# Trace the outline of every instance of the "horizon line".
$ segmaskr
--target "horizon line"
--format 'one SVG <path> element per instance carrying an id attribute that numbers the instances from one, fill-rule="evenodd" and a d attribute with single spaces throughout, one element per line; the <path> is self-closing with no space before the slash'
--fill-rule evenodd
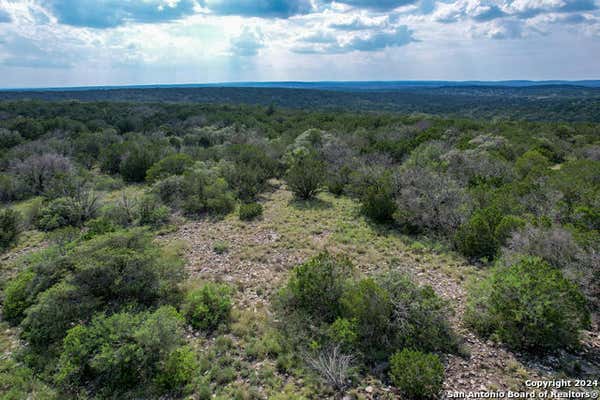
<path id="1" fill-rule="evenodd" d="M 474 84 L 484 86 L 488 84 L 499 86 L 503 84 L 522 84 L 522 86 L 557 85 L 566 85 L 589 84 L 600 85 L 600 78 L 596 79 L 545 79 L 541 80 L 525 79 L 479 80 L 327 80 L 311 81 L 305 80 L 261 81 L 235 81 L 215 82 L 193 83 L 151 83 L 129 84 L 122 83 L 110 84 L 84 85 L 49 86 L 0 87 L 0 91 L 37 91 L 50 90 L 55 91 L 64 90 L 107 89 L 130 88 L 149 88 L 172 87 L 241 87 L 251 85 L 322 85 L 329 84 L 333 85 L 358 84 L 400 84 L 406 86 L 413 84 L 420 86 L 430 85 L 431 86 L 447 84 L 460 85 Z"/>

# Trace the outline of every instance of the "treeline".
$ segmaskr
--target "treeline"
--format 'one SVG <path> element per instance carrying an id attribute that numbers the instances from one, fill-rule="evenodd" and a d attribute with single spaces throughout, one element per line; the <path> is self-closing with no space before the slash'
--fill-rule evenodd
<path id="1" fill-rule="evenodd" d="M 5 101 L 26 100 L 67 101 L 75 100 L 90 102 L 104 101 L 157 103 L 162 102 L 219 104 L 249 104 L 267 106 L 275 103 L 278 107 L 317 111 L 355 111 L 411 113 L 422 113 L 473 118 L 496 118 L 538 121 L 589 121 L 600 122 L 600 89 L 596 88 L 557 85 L 536 87 L 497 87 L 473 86 L 430 88 L 404 88 L 396 90 L 322 90 L 279 88 L 219 87 L 189 88 L 183 87 L 159 88 L 82 89 L 63 91 L 58 90 L 44 91 L 10 91 L 0 92 L 0 99 Z"/>

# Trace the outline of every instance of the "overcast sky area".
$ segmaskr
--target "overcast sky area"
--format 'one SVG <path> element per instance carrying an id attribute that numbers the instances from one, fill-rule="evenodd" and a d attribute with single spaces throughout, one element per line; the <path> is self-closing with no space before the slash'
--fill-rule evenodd
<path id="1" fill-rule="evenodd" d="M 168 84 L 249 81 L 410 80 L 600 79 L 600 0 L 244 0 L 0 0 L 0 88 L 142 84 Z"/>

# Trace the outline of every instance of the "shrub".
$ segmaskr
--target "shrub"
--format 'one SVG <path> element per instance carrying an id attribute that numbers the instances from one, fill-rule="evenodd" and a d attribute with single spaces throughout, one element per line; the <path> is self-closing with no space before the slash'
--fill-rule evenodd
<path id="1" fill-rule="evenodd" d="M 227 181 L 219 177 L 216 181 L 206 187 L 205 192 L 204 208 L 210 213 L 220 215 L 224 215 L 229 213 L 235 209 L 235 199 L 233 194 L 228 189 Z"/>
<path id="2" fill-rule="evenodd" d="M 405 349 L 400 352 L 395 353 L 390 359 L 390 378 L 392 382 L 407 398 L 414 399 L 433 399 L 438 397 L 442 389 L 444 378 L 444 367 L 437 355 L 433 354 L 426 354 L 419 351 Z"/>
<path id="3" fill-rule="evenodd" d="M 164 158 L 147 170 L 146 179 L 149 182 L 155 182 L 173 175 L 182 175 L 188 167 L 189 167 L 194 163 L 191 157 L 185 154 L 173 154 Z"/>
<path id="4" fill-rule="evenodd" d="M 106 217 L 100 217 L 86 222 L 87 231 L 84 236 L 84 239 L 91 239 L 97 236 L 103 235 L 109 233 L 115 232 L 118 229 L 114 222 L 110 219 Z"/>
<path id="5" fill-rule="evenodd" d="M 334 343 L 338 344 L 347 349 L 351 349 L 355 346 L 358 339 L 358 322 L 356 319 L 338 318 L 328 327 L 328 336 Z"/>
<path id="6" fill-rule="evenodd" d="M 37 228 L 44 231 L 50 231 L 59 228 L 69 226 L 76 226 L 80 224 L 82 220 L 82 216 L 69 198 L 59 198 L 50 202 L 41 210 L 36 223 Z"/>
<path id="7" fill-rule="evenodd" d="M 528 350 L 549 350 L 561 348 L 578 343 L 580 330 L 589 324 L 590 318 L 585 299 L 577 287 L 563 277 L 560 271 L 538 258 L 528 257 L 509 267 L 496 267 L 488 278 L 472 288 L 465 317 L 467 323 L 484 336 L 493 334 L 512 348 Z"/>
<path id="8" fill-rule="evenodd" d="M 186 193 L 185 192 L 183 176 L 170 176 L 161 180 L 160 180 L 153 185 L 152 192 L 158 196 L 163 203 L 170 205 L 174 207 L 179 207 Z"/>
<path id="9" fill-rule="evenodd" d="M 414 168 L 398 172 L 396 179 L 400 189 L 396 196 L 398 211 L 395 215 L 395 220 L 400 224 L 440 233 L 453 234 L 460 225 L 466 220 L 471 208 L 471 201 L 464 188 L 460 187 L 457 182 L 441 174 L 427 170 Z"/>
<path id="10" fill-rule="evenodd" d="M 182 311 L 190 325 L 197 329 L 208 331 L 213 331 L 221 324 L 229 320 L 232 306 L 231 291 L 229 287 L 225 285 L 207 282 L 201 287 L 189 292 L 182 307 Z"/>
<path id="11" fill-rule="evenodd" d="M 494 235 L 497 241 L 500 245 L 504 245 L 514 232 L 526 226 L 526 221 L 522 218 L 512 215 L 507 215 L 503 217 L 495 228 Z"/>
<path id="12" fill-rule="evenodd" d="M 18 197 L 23 198 L 35 195 L 42 195 L 52 193 L 54 194 L 59 193 L 63 185 L 64 181 L 69 179 L 73 171 L 73 166 L 70 160 L 63 156 L 52 153 L 48 153 L 41 155 L 34 154 L 21 161 L 13 162 L 10 167 L 11 173 L 16 177 L 17 185 L 20 187 Z"/>
<path id="13" fill-rule="evenodd" d="M 390 322 L 392 314 L 392 305 L 389 293 L 370 278 L 366 278 L 351 286 L 342 294 L 340 301 L 342 308 L 342 315 L 351 320 L 356 321 L 356 329 L 362 349 L 368 358 L 376 358 L 379 356 L 378 351 L 384 350 L 381 345 L 389 335 Z"/>
<path id="14" fill-rule="evenodd" d="M 21 217 L 20 213 L 11 209 L 5 209 L 0 212 L 0 251 L 6 250 L 17 242 L 18 237 L 21 229 Z"/>
<path id="15" fill-rule="evenodd" d="M 392 183 L 388 176 L 384 176 L 373 184 L 368 186 L 361 198 L 362 212 L 368 217 L 378 222 L 388 222 L 392 220 L 397 207 L 392 186 Z"/>
<path id="16" fill-rule="evenodd" d="M 455 236 L 455 242 L 458 249 L 462 254 L 470 258 L 477 259 L 487 258 L 489 260 L 494 258 L 500 246 L 495 234 L 495 230 L 502 217 L 496 209 L 488 208 L 474 213 L 467 223 L 462 225 Z"/>
<path id="17" fill-rule="evenodd" d="M 284 306 L 289 310 L 305 312 L 311 317 L 329 322 L 333 322 L 341 313 L 340 300 L 347 285 L 347 281 L 352 275 L 353 268 L 349 260 L 323 252 L 304 263 L 294 267 L 286 287 L 279 293 Z"/>
<path id="18" fill-rule="evenodd" d="M 135 389 L 137 393 L 150 390 L 148 383 L 154 381 L 159 383 L 159 392 L 164 392 L 165 387 L 172 388 L 166 379 L 173 379 L 169 383 L 185 385 L 190 382 L 195 366 L 191 358 L 189 349 L 183 347 L 183 319 L 173 307 L 164 306 L 151 313 L 118 313 L 108 317 L 101 315 L 93 319 L 89 326 L 78 325 L 70 329 L 64 341 L 55 379 L 64 389 L 86 388 L 93 382 L 102 397 L 115 398 Z M 184 364 L 174 365 L 174 361 L 184 361 Z"/>
<path id="19" fill-rule="evenodd" d="M 250 203 L 246 204 L 240 204 L 239 215 L 240 220 L 248 221 L 257 218 L 263 214 L 263 206 L 258 203 Z"/>
<path id="20" fill-rule="evenodd" d="M 309 354 L 305 357 L 308 365 L 313 369 L 332 387 L 336 390 L 341 391 L 347 388 L 350 382 L 350 376 L 352 368 L 353 356 L 343 353 L 337 345 L 333 347 L 319 350 L 315 356 Z"/>
<path id="21" fill-rule="evenodd" d="M 197 358 L 192 348 L 188 346 L 183 346 L 176 349 L 167 356 L 165 360 L 161 361 L 159 365 L 159 371 L 155 381 L 159 386 L 170 391 L 182 392 L 184 387 L 192 381 L 198 370 L 199 366 Z"/>
<path id="22" fill-rule="evenodd" d="M 230 246 L 228 242 L 224 241 L 218 241 L 213 244 L 213 251 L 218 254 L 220 255 L 224 254 L 228 252 Z"/>
<path id="23" fill-rule="evenodd" d="M 40 261 L 32 266 L 35 275 L 28 293 L 34 304 L 26 310 L 26 316 L 21 325 L 23 338 L 29 342 L 34 353 L 44 355 L 53 355 L 53 350 L 63 339 L 68 329 L 74 324 L 88 321 L 97 312 L 116 313 L 126 307 L 141 310 L 164 304 L 177 304 L 180 300 L 179 284 L 183 277 L 182 263 L 176 257 L 163 253 L 151 240 L 149 235 L 140 230 L 132 230 L 128 232 L 118 232 L 100 236 L 80 244 L 63 256 L 50 256 L 48 262 Z"/>
<path id="24" fill-rule="evenodd" d="M 160 159 L 159 150 L 155 144 L 151 143 L 147 140 L 142 140 L 134 142 L 130 141 L 123 144 L 124 148 L 124 152 L 119 165 L 119 171 L 121 175 L 126 182 L 142 182 L 145 180 L 148 169 L 156 162 Z"/>
<path id="25" fill-rule="evenodd" d="M 161 205 L 159 201 L 156 197 L 151 195 L 145 196 L 140 200 L 138 207 L 139 219 L 139 225 L 149 225 L 154 227 L 158 227 L 167 223 L 170 217 L 170 211 L 168 207 Z"/>
<path id="26" fill-rule="evenodd" d="M 325 167 L 323 163 L 314 152 L 309 152 L 304 149 L 300 149 L 292 154 L 290 165 L 286 173 L 286 181 L 290 189 L 296 197 L 305 200 L 313 198 L 321 188 L 325 174 Z"/>
<path id="27" fill-rule="evenodd" d="M 545 174 L 550 166 L 549 160 L 537 150 L 529 150 L 518 158 L 515 162 L 515 168 L 519 176 L 523 178 L 531 174 L 536 175 L 540 175 Z"/>
<path id="28" fill-rule="evenodd" d="M 35 275 L 31 270 L 21 271 L 15 278 L 10 281 L 4 289 L 4 299 L 2 313 L 4 319 L 14 325 L 19 324 L 24 317 L 24 313 L 27 308 L 33 304 L 29 291 L 29 287 L 34 279 Z"/>
<path id="29" fill-rule="evenodd" d="M 390 324 L 388 331 L 392 333 L 387 339 L 389 343 L 389 351 L 407 347 L 429 352 L 437 352 L 452 353 L 457 351 L 459 342 L 457 337 L 452 330 L 449 320 L 451 313 L 446 301 L 439 297 L 430 286 L 419 286 L 407 276 L 393 272 L 382 276 L 380 280 L 381 286 L 389 293 L 392 309 Z"/>

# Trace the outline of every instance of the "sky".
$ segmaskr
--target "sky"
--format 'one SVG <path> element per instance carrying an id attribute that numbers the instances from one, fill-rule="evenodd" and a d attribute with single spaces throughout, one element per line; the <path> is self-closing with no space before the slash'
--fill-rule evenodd
<path id="1" fill-rule="evenodd" d="M 1 88 L 203 83 L 255 81 L 451 80 L 564 79 L 600 79 L 600 0 L 228 0 L 0 0 L 0 84 Z"/>

